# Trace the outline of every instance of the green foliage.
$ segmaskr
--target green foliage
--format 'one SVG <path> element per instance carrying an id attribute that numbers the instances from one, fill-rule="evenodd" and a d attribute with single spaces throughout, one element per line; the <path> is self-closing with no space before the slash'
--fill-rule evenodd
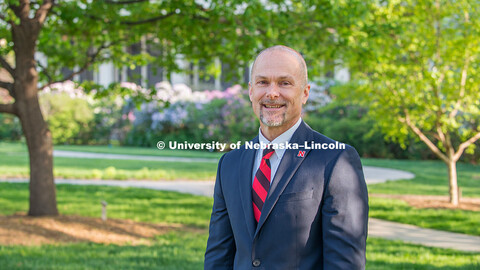
<path id="1" fill-rule="evenodd" d="M 331 138 L 348 144 L 354 146 L 361 156 L 366 157 L 384 157 L 388 158 L 395 157 L 399 157 L 399 153 L 390 151 L 389 146 L 383 139 L 383 135 L 375 131 L 375 121 L 366 116 L 366 110 L 357 106 L 342 105 L 335 101 L 321 108 L 317 111 L 308 113 L 304 116 L 304 120 L 314 129 Z"/>
<path id="2" fill-rule="evenodd" d="M 169 141 L 184 142 L 212 143 L 212 141 L 230 144 L 239 141 L 249 140 L 258 134 L 258 122 L 253 113 L 247 96 L 242 94 L 240 86 L 236 85 L 224 91 L 201 91 L 193 92 L 187 87 L 181 86 L 179 91 L 173 93 L 175 97 L 168 108 L 163 108 L 154 103 L 142 104 L 141 108 L 134 111 L 135 120 L 124 144 L 129 145 L 146 146 L 155 145 L 158 140 L 166 141 L 167 145 Z"/>
<path id="3" fill-rule="evenodd" d="M 424 0 L 418 1 L 390 1 L 371 6 L 371 15 L 362 23 L 364 35 L 358 38 L 355 43 L 358 53 L 348 60 L 354 80 L 340 91 L 338 95 L 369 107 L 369 112 L 388 137 L 404 145 L 408 142 L 409 134 L 413 134 L 411 127 L 416 127 L 428 137 L 440 150 L 445 151 L 447 146 L 442 144 L 442 135 L 453 139 L 454 148 L 458 150 L 458 145 L 480 132 L 480 72 L 478 74 L 480 54 L 480 41 L 478 37 L 480 30 L 479 1 Z"/>
<path id="4" fill-rule="evenodd" d="M 307 112 L 303 118 L 312 128 L 333 139 L 346 143 L 355 147 L 361 157 L 387 158 L 410 159 L 431 159 L 436 156 L 429 152 L 426 146 L 411 139 L 407 149 L 402 149 L 400 145 L 396 143 L 387 141 L 377 125 L 377 121 L 368 114 L 368 109 L 357 105 L 346 104 L 342 104 L 337 99 L 316 111 Z"/>
<path id="5" fill-rule="evenodd" d="M 76 98 L 72 98 L 65 93 L 60 93 L 55 95 L 42 95 L 41 98 L 42 111 L 52 133 L 52 139 L 55 144 L 62 144 L 66 143 L 71 144 L 77 144 L 86 143 L 88 139 L 87 136 L 88 130 L 92 128 L 91 124 L 94 117 L 92 109 L 86 100 Z"/>
<path id="6" fill-rule="evenodd" d="M 218 75 L 219 69 L 212 68 L 216 58 L 233 68 L 224 75 L 230 78 L 240 75 L 259 47 L 271 44 L 272 28 L 282 28 L 279 22 L 288 23 L 280 16 L 275 15 L 273 10 L 268 9 L 265 1 L 235 1 L 237 0 L 199 2 L 194 0 L 176 1 L 135 1 L 131 3 L 121 4 L 110 1 L 76 1 L 58 0 L 49 13 L 38 38 L 37 50 L 45 55 L 47 63 L 43 63 L 38 69 L 41 83 L 63 79 L 62 69 L 75 70 L 79 68 L 88 68 L 97 69 L 100 63 L 112 61 L 118 67 L 128 67 L 132 69 L 150 63 L 154 66 L 162 68 L 166 73 L 182 71 L 182 67 L 178 65 L 177 57 L 181 55 L 185 59 L 192 62 L 204 61 L 208 75 Z M 0 36 L 5 37 L 8 45 L 0 49 L 0 56 L 13 52 L 13 46 L 10 25 L 2 21 L 0 25 Z M 11 19 L 17 24 L 19 20 L 7 3 L 1 2 L 0 13 L 6 14 L 5 22 Z M 147 50 L 141 53 L 127 48 L 142 42 Z M 31 5 L 32 13 L 41 6 L 36 2 Z"/>
<path id="7" fill-rule="evenodd" d="M 22 137 L 22 132 L 21 125 L 18 118 L 17 117 L 12 115 L 0 114 L 0 140 L 17 141 L 21 139 Z"/>

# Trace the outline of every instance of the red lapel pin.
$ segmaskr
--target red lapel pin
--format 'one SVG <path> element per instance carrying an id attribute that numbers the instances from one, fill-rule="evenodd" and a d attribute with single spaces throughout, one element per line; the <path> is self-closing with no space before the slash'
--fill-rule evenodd
<path id="1" fill-rule="evenodd" d="M 297 155 L 297 157 L 301 157 L 301 158 L 305 157 L 305 151 L 302 151 L 300 149 Z"/>

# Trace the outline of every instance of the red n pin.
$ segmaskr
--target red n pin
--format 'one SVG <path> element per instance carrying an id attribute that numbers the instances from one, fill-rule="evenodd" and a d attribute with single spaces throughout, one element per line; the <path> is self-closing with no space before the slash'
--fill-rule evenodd
<path id="1" fill-rule="evenodd" d="M 297 155 L 297 157 L 299 157 L 303 158 L 305 155 L 305 151 L 302 151 L 300 149 Z"/>

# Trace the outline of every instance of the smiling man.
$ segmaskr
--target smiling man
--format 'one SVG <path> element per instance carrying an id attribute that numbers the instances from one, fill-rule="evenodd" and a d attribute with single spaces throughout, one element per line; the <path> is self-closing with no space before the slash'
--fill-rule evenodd
<path id="1" fill-rule="evenodd" d="M 332 144 L 338 143 L 311 129 L 301 118 L 302 107 L 307 101 L 310 89 L 305 61 L 297 51 L 284 46 L 275 46 L 262 51 L 256 58 L 252 68 L 249 94 L 253 110 L 260 122 L 259 135 L 251 142 L 267 145 L 266 149 L 255 150 L 244 147 L 226 154 L 219 160 L 205 261 L 205 269 L 364 269 L 368 214 L 368 195 L 359 156 L 353 147 L 347 146 L 340 149 L 317 150 L 307 149 L 286 149 L 273 146 L 281 144 L 292 144 L 303 145 L 307 142 Z"/>

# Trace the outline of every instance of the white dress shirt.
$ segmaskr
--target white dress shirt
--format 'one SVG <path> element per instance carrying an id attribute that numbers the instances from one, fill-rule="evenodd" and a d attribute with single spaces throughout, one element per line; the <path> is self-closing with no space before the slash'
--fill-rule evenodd
<path id="1" fill-rule="evenodd" d="M 264 137 L 259 127 L 259 143 L 265 145 L 270 144 L 279 144 L 277 145 L 289 143 L 292 136 L 299 126 L 302 120 L 300 117 L 299 120 L 289 129 L 280 135 L 276 138 L 274 140 L 270 141 Z M 281 160 L 286 150 L 287 149 L 275 149 L 274 154 L 270 157 L 271 173 L 271 181 L 273 181 L 275 175 Z M 257 171 L 260 165 L 263 154 L 263 149 L 257 149 L 255 159 L 253 170 L 252 181 L 252 184 L 254 179 Z"/>

